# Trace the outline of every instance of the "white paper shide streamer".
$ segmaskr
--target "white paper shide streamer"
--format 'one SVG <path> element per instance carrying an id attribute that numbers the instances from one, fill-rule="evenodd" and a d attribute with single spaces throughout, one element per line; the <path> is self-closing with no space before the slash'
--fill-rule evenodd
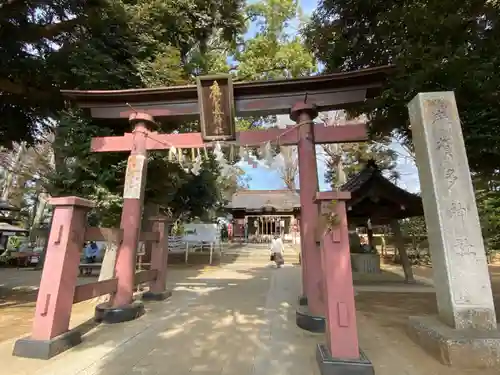
<path id="1" fill-rule="evenodd" d="M 201 167 L 202 163 L 202 159 L 200 153 L 198 148 L 198 150 L 197 155 L 194 161 L 193 166 L 191 169 L 191 173 L 197 176 L 200 174 Z"/>

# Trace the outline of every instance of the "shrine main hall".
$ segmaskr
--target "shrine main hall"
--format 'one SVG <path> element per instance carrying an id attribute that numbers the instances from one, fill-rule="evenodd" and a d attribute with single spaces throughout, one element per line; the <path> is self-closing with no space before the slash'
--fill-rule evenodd
<path id="1" fill-rule="evenodd" d="M 233 218 L 233 239 L 246 239 L 251 242 L 269 242 L 272 236 L 278 234 L 288 241 L 298 241 L 300 237 L 300 216 L 301 210 L 299 190 L 282 189 L 284 190 L 241 190 L 233 194 L 231 202 L 227 205 L 227 209 Z M 370 159 L 361 170 L 340 187 L 339 191 L 348 191 L 351 195 L 351 199 L 346 202 L 348 220 L 350 227 L 367 227 L 369 222 L 374 225 L 390 225 L 394 220 L 423 215 L 423 209 L 420 197 L 401 188 L 385 177 L 374 161 Z M 368 230 L 369 235 L 372 230 Z"/>

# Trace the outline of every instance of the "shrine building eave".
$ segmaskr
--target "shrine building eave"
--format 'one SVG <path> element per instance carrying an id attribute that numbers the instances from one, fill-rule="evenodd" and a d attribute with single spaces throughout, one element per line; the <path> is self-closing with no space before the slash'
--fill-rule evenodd
<path id="1" fill-rule="evenodd" d="M 245 190 L 239 191 L 233 194 L 231 202 L 227 206 L 228 209 L 232 211 L 243 211 L 248 214 L 255 213 L 253 214 L 284 213 L 291 213 L 300 210 L 300 198 L 298 192 L 286 189 L 288 190 Z"/>
<path id="2" fill-rule="evenodd" d="M 307 101 L 317 105 L 319 111 L 323 111 L 346 108 L 377 96 L 382 88 L 387 76 L 394 68 L 393 66 L 384 66 L 353 71 L 299 78 L 249 82 L 237 82 L 233 84 L 236 115 L 242 117 L 289 113 L 292 106 L 296 103 L 305 99 L 307 94 Z M 93 118 L 104 120 L 115 120 L 127 121 L 130 114 L 137 111 L 143 111 L 153 116 L 158 120 L 190 120 L 199 118 L 197 90 L 195 85 L 143 89 L 111 90 L 62 90 L 62 94 L 69 100 L 73 101 L 80 107 L 88 110 Z"/>
<path id="3" fill-rule="evenodd" d="M 339 190 L 351 192 L 351 198 L 347 203 L 348 217 L 351 222 L 366 222 L 369 218 L 374 225 L 388 224 L 391 220 L 407 218 L 424 215 L 421 197 L 411 193 L 399 187 L 384 177 L 374 161 L 369 161 L 365 167 L 357 174 L 347 181 Z"/>

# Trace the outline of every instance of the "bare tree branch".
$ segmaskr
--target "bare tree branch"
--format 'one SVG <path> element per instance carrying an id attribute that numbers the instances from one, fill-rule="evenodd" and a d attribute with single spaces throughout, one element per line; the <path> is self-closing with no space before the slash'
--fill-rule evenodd
<path id="1" fill-rule="evenodd" d="M 278 172 L 285 185 L 287 189 L 292 190 L 296 190 L 296 178 L 298 174 L 298 162 L 297 153 L 295 147 L 291 146 L 283 146 L 279 148 L 283 159 L 283 165 L 278 166 Z"/>

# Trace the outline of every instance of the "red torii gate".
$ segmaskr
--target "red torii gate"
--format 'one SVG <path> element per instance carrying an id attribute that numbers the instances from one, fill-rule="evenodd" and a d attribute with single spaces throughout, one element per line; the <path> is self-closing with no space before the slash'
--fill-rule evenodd
<path id="1" fill-rule="evenodd" d="M 299 312 L 298 325 L 305 329 L 316 332 L 324 332 L 324 307 L 322 293 L 321 255 L 316 250 L 315 228 L 317 228 L 318 210 L 315 198 L 318 191 L 317 166 L 315 144 L 355 142 L 367 140 L 365 123 L 337 126 L 314 125 L 312 121 L 317 115 L 316 106 L 299 101 L 292 109 L 291 119 L 302 124 L 295 129 L 274 129 L 255 131 L 246 131 L 237 133 L 237 144 L 250 147 L 258 146 L 267 141 L 279 140 L 280 145 L 298 145 L 298 153 L 301 209 L 301 244 L 303 275 L 303 291 L 307 299 L 301 298 L 301 305 L 308 305 L 309 311 L 303 309 Z M 118 252 L 116 269 L 119 287 L 113 301 L 114 308 L 130 304 L 133 291 L 134 264 L 141 218 L 144 185 L 146 173 L 147 150 L 166 150 L 173 146 L 177 149 L 190 148 L 202 148 L 206 145 L 200 133 L 168 134 L 160 134 L 151 130 L 155 125 L 155 119 L 146 112 L 130 114 L 130 121 L 134 129 L 132 133 L 126 133 L 122 136 L 97 137 L 92 140 L 91 146 L 92 152 L 131 152 L 127 167 L 121 228 L 125 229 L 121 247 Z"/>
<path id="2" fill-rule="evenodd" d="M 319 223 L 317 201 L 318 183 L 315 144 L 355 142 L 367 140 L 365 124 L 329 127 L 322 125 L 314 125 L 312 121 L 320 111 L 344 108 L 375 96 L 391 67 L 379 67 L 352 72 L 297 79 L 244 83 L 235 83 L 234 88 L 235 114 L 245 116 L 290 113 L 292 119 L 298 124 L 297 130 L 271 129 L 236 133 L 236 144 L 244 146 L 255 146 L 279 138 L 280 145 L 298 145 L 301 212 L 301 239 L 303 295 L 299 300 L 307 309 L 297 310 L 297 323 L 303 328 L 313 331 L 324 331 L 325 308 L 323 295 L 324 284 L 321 254 L 317 249 L 316 229 Z M 117 313 L 138 307 L 131 304 L 134 282 L 135 252 L 137 248 L 146 176 L 147 151 L 151 150 L 192 148 L 201 148 L 205 146 L 201 133 L 171 134 L 160 134 L 151 130 L 163 119 L 188 120 L 199 116 L 197 86 L 186 86 L 155 89 L 89 91 L 63 90 L 64 95 L 86 109 L 95 120 L 111 124 L 128 119 L 134 130 L 121 136 L 93 138 L 91 147 L 94 152 L 130 152 L 127 168 L 121 226 L 124 230 L 122 242 L 117 255 L 116 276 L 119 281 L 117 291 L 113 297 L 110 309 Z M 350 359 L 359 357 L 356 338 L 341 355 Z M 354 311 L 351 307 L 344 318 L 355 322 Z M 351 324 L 347 329 L 356 336 L 356 324 Z"/>

